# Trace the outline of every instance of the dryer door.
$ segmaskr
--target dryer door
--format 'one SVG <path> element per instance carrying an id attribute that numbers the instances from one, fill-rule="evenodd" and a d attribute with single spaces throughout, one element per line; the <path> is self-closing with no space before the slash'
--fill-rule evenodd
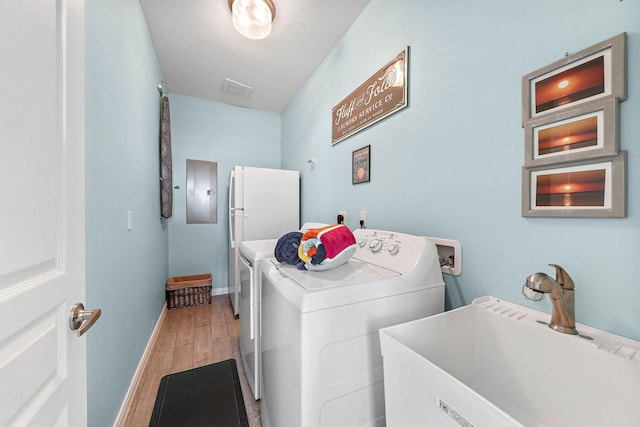
<path id="1" fill-rule="evenodd" d="M 239 254 L 238 260 L 240 283 L 240 296 L 239 300 L 240 312 L 240 338 L 239 336 L 241 358 L 245 373 L 252 392 L 256 400 L 260 398 L 259 391 L 259 350 L 257 336 L 257 319 L 256 304 L 257 300 L 255 278 L 255 272 L 256 264 Z"/>

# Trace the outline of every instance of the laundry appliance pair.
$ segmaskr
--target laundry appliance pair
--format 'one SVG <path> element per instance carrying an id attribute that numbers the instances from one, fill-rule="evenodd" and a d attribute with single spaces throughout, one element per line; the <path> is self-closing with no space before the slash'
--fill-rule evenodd
<path id="1" fill-rule="evenodd" d="M 247 358 L 243 353 L 243 363 L 256 365 L 258 394 L 261 398 L 262 425 L 266 427 L 365 426 L 385 426 L 382 360 L 378 332 L 381 328 L 421 318 L 442 312 L 444 308 L 444 284 L 435 245 L 426 238 L 402 233 L 368 229 L 356 229 L 353 233 L 357 242 L 355 252 L 346 263 L 325 271 L 309 271 L 281 263 L 271 256 L 272 246 L 259 257 L 254 250 L 254 285 L 254 297 L 247 296 L 256 313 L 253 334 L 260 349 Z M 244 335 L 251 334 L 252 330 L 241 327 L 241 347 Z"/>

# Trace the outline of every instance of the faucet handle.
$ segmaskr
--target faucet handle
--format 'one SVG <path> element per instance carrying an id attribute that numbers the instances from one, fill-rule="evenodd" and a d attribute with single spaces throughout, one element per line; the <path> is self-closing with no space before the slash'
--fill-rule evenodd
<path id="1" fill-rule="evenodd" d="M 566 290 L 574 290 L 574 282 L 570 276 L 563 267 L 552 263 L 548 265 L 550 265 L 556 269 L 556 281 L 560 287 Z"/>

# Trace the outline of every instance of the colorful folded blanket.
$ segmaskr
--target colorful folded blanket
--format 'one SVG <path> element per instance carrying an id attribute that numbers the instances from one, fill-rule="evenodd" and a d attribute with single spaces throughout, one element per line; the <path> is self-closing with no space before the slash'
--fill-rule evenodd
<path id="1" fill-rule="evenodd" d="M 298 257 L 304 263 L 297 268 L 312 270 L 323 270 L 336 267 L 347 261 L 354 254 L 356 247 L 356 242 L 353 233 L 344 225 L 338 224 L 309 230 L 303 234 L 298 249 Z"/>
<path id="2" fill-rule="evenodd" d="M 289 232 L 278 239 L 273 253 L 278 262 L 296 266 L 302 270 L 324 270 L 336 267 L 346 262 L 352 256 L 356 249 L 355 235 L 344 225 L 337 224 L 308 230 L 304 232 L 298 231 Z"/>

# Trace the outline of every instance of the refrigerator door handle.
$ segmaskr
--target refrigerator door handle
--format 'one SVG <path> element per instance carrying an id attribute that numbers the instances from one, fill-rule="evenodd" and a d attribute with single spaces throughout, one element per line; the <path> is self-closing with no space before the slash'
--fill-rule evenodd
<path id="1" fill-rule="evenodd" d="M 240 208 L 229 208 L 229 227 L 230 245 L 231 249 L 236 247 L 236 237 L 234 233 L 236 229 L 236 218 L 244 216 L 244 210 Z"/>
<path id="2" fill-rule="evenodd" d="M 235 182 L 235 174 L 233 169 L 230 174 L 229 185 L 229 195 L 228 199 L 229 209 L 229 220 L 228 218 L 229 228 L 230 248 L 235 248 L 235 237 L 233 231 L 235 227 L 235 209 L 232 205 Z"/>
<path id="3" fill-rule="evenodd" d="M 233 201 L 233 196 L 235 180 L 235 175 L 233 171 L 233 169 L 230 174 L 229 185 L 229 197 L 228 199 L 229 209 L 231 212 Z"/>
<path id="4" fill-rule="evenodd" d="M 236 238 L 235 234 L 236 224 L 236 216 L 242 216 L 243 209 L 229 208 L 229 242 L 232 249 L 236 247 Z"/>
<path id="5" fill-rule="evenodd" d="M 230 248 L 235 248 L 235 237 L 233 233 L 235 220 L 234 217 L 234 213 L 232 209 L 230 209 L 229 212 L 229 232 L 230 244 Z"/>

